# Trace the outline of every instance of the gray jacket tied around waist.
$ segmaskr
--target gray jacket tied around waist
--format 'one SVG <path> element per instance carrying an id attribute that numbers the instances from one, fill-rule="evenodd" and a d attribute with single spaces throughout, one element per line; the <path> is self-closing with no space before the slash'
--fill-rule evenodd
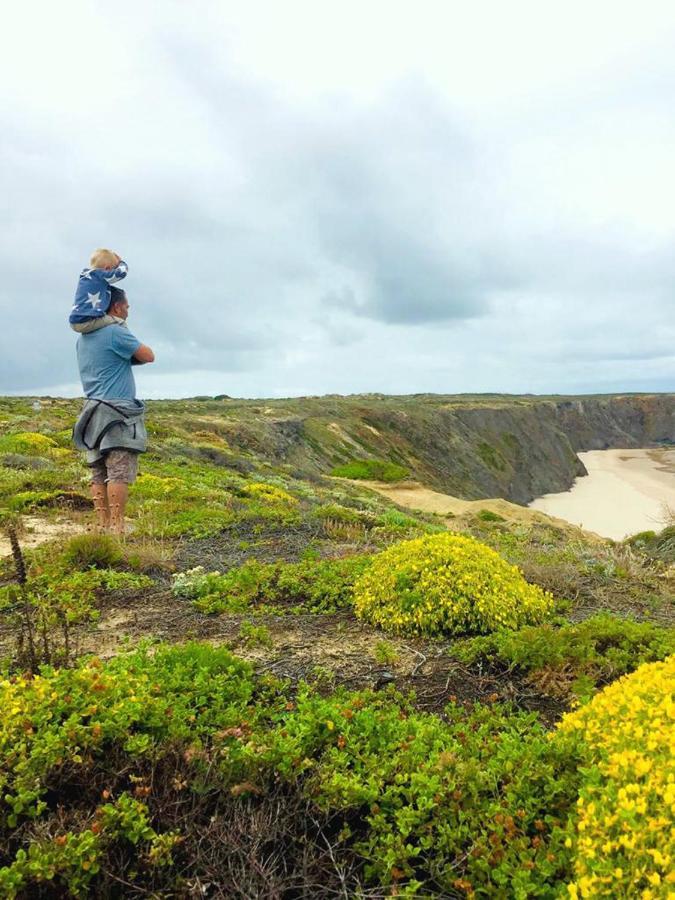
<path id="1" fill-rule="evenodd" d="M 123 449 L 139 453 L 145 452 L 147 445 L 147 433 L 144 421 L 145 405 L 141 400 L 117 399 L 108 401 L 89 397 L 85 402 L 82 410 L 73 428 L 73 440 L 78 450 L 86 451 L 86 463 L 91 466 L 107 452 L 113 449 Z"/>

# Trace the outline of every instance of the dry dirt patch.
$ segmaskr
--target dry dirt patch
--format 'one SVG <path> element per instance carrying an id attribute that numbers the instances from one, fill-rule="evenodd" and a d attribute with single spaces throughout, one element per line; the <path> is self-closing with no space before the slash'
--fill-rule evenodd
<path id="1" fill-rule="evenodd" d="M 20 537 L 21 546 L 25 549 L 31 549 L 59 537 L 70 536 L 86 530 L 83 522 L 69 519 L 61 519 L 49 520 L 35 516 L 27 516 L 22 518 L 23 532 Z M 0 558 L 11 554 L 11 546 L 9 540 L 4 534 L 0 532 Z"/>
<path id="2" fill-rule="evenodd" d="M 476 514 L 482 510 L 488 510 L 501 516 L 511 522 L 552 524 L 567 531 L 571 531 L 600 538 L 591 532 L 586 532 L 561 519 L 510 502 L 500 498 L 493 498 L 470 501 L 435 491 L 415 481 L 400 482 L 394 485 L 382 482 L 363 480 L 351 480 L 352 484 L 369 488 L 402 507 L 453 518 L 466 515 Z"/>
<path id="3" fill-rule="evenodd" d="M 415 691 L 417 708 L 439 713 L 452 698 L 470 704 L 478 701 L 511 700 L 528 709 L 536 709 L 544 720 L 553 721 L 561 712 L 561 706 L 515 677 L 466 669 L 448 655 L 452 640 L 397 636 L 384 633 L 358 621 L 350 610 L 324 615 L 304 614 L 287 616 L 226 614 L 210 616 L 199 612 L 188 601 L 176 599 L 168 590 L 156 590 L 105 604 L 98 623 L 80 630 L 77 641 L 81 651 L 107 658 L 132 647 L 144 638 L 176 643 L 194 639 L 229 645 L 237 655 L 254 663 L 257 671 L 297 683 L 303 680 L 324 684 L 328 690 L 340 684 L 350 689 L 395 687 L 405 693 Z M 242 622 L 266 626 L 270 640 L 270 646 L 251 646 L 240 636 Z M 384 641 L 392 654 L 386 663 L 378 660 L 378 648 Z"/>

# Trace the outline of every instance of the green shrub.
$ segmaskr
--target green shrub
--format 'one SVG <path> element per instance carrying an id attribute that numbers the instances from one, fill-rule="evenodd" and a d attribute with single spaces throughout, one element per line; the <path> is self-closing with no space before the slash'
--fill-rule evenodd
<path id="1" fill-rule="evenodd" d="M 422 523 L 417 519 L 399 510 L 391 508 L 384 511 L 377 518 L 377 524 L 389 528 L 397 528 L 403 530 L 419 527 L 427 523 Z"/>
<path id="2" fill-rule="evenodd" d="M 301 517 L 296 506 L 283 502 L 274 502 L 267 496 L 262 494 L 258 500 L 254 495 L 244 501 L 236 501 L 234 507 L 236 520 L 240 522 L 250 522 L 259 525 L 261 530 L 266 526 L 273 525 L 291 525 L 299 522 Z"/>
<path id="3" fill-rule="evenodd" d="M 206 573 L 202 567 L 173 575 L 173 591 L 175 595 L 192 600 L 197 608 L 206 613 L 240 612 L 254 606 L 279 611 L 333 612 L 351 605 L 354 581 L 370 565 L 370 556 L 355 556 L 334 560 L 321 560 L 307 559 L 297 563 L 274 563 L 266 564 L 251 560 L 222 574 L 218 572 Z"/>
<path id="4" fill-rule="evenodd" d="M 153 587 L 155 583 L 151 577 L 141 573 L 102 569 L 96 571 L 95 577 L 91 581 L 95 590 L 101 590 L 110 592 L 119 591 L 126 591 L 141 590 Z"/>
<path id="5" fill-rule="evenodd" d="M 656 559 L 660 559 L 668 563 L 675 562 L 675 525 L 669 525 L 660 532 L 648 531 L 641 532 L 626 539 L 626 543 L 641 550 L 651 557 Z"/>
<path id="6" fill-rule="evenodd" d="M 251 668 L 225 649 L 202 644 L 188 644 L 182 647 L 159 648 L 153 658 L 145 651 L 118 657 L 103 667 L 98 659 L 81 661 L 75 669 L 46 669 L 33 679 L 17 678 L 0 682 L 0 706 L 5 712 L 0 725 L 0 825 L 15 826 L 21 818 L 38 816 L 46 807 L 42 799 L 48 789 L 50 772 L 57 766 L 82 763 L 83 755 L 102 753 L 112 739 L 138 755 L 149 754 L 156 740 L 181 737 L 196 740 L 211 729 L 235 724 L 252 694 Z"/>
<path id="7" fill-rule="evenodd" d="M 91 508 L 93 504 L 89 498 L 82 494 L 74 492 L 60 490 L 48 491 L 27 490 L 15 493 L 9 502 L 9 506 L 16 511 L 27 511 L 37 507 L 69 506 L 77 508 Z"/>
<path id="8" fill-rule="evenodd" d="M 354 848 L 365 859 L 367 881 L 384 886 L 404 882 L 406 887 L 388 889 L 399 896 L 460 896 L 464 895 L 517 897 L 554 896 L 553 887 L 561 887 L 570 869 L 570 855 L 564 845 L 564 825 L 575 800 L 579 777 L 575 759 L 550 742 L 531 714 L 512 715 L 494 708 L 477 707 L 469 713 L 457 706 L 446 707 L 446 721 L 434 715 L 415 713 L 396 693 L 336 693 L 328 698 L 301 688 L 295 710 L 274 715 L 275 728 L 252 734 L 245 751 L 254 771 L 270 767 L 284 779 L 299 780 L 321 810 L 343 813 L 356 833 Z"/>
<path id="9" fill-rule="evenodd" d="M 482 521 L 489 522 L 505 522 L 506 520 L 504 517 L 490 510 L 486 509 L 481 509 L 477 514 L 477 518 Z"/>
<path id="10" fill-rule="evenodd" d="M 375 524 L 376 518 L 370 511 L 364 511 L 334 503 L 329 503 L 316 506 L 312 513 L 314 517 L 322 521 L 333 521 L 348 524 L 357 524 L 366 527 L 371 527 Z"/>
<path id="11" fill-rule="evenodd" d="M 32 506 L 47 505 L 60 502 L 59 498 L 64 498 L 74 494 L 73 487 L 79 486 L 83 474 L 80 465 L 69 461 L 65 464 L 61 461 L 58 466 L 42 467 L 35 469 L 16 469 L 8 468 L 0 469 L 0 504 L 12 507 L 19 511 Z M 82 508 L 92 505 L 90 499 L 78 494 L 77 505 Z M 41 457 L 32 457 L 37 461 Z"/>
<path id="12" fill-rule="evenodd" d="M 375 480 L 387 482 L 393 482 L 405 479 L 409 474 L 408 470 L 401 466 L 391 462 L 379 460 L 366 459 L 355 461 L 335 467 L 331 472 L 331 476 L 353 479 Z"/>
<path id="13" fill-rule="evenodd" d="M 225 573 L 217 571 L 207 572 L 202 565 L 183 572 L 172 574 L 172 593 L 178 598 L 191 600 L 202 612 L 243 612 L 258 596 L 267 576 L 271 575 L 271 568 L 253 559 Z"/>
<path id="14" fill-rule="evenodd" d="M 552 597 L 537 586 L 527 584 L 517 568 L 508 564 L 494 551 L 472 538 L 445 532 L 396 544 L 374 557 L 372 564 L 354 586 L 355 608 L 358 616 L 387 630 L 404 633 L 449 634 L 468 632 L 487 632 L 503 628 L 517 628 L 524 624 L 543 620 L 552 608 Z"/>
<path id="15" fill-rule="evenodd" d="M 81 662 L 74 670 L 44 668 L 34 679 L 21 676 L 0 680 L 0 841 L 0 894 L 4 897 L 61 895 L 65 889 L 74 896 L 98 896 L 94 881 L 100 869 L 109 868 L 129 879 L 129 868 L 147 872 L 148 866 L 169 866 L 178 835 L 170 831 L 159 834 L 152 826 L 147 804 L 124 791 L 100 804 L 87 788 L 91 780 L 102 777 L 103 785 L 134 784 L 134 775 L 146 760 L 154 765 L 168 757 L 170 771 L 175 771 L 176 746 L 198 759 L 203 740 L 239 727 L 246 718 L 253 691 L 250 667 L 223 648 L 191 644 L 180 647 L 159 647 L 152 656 L 144 649 L 102 665 L 98 659 Z M 55 816 L 46 797 L 50 792 L 59 799 L 59 813 Z M 169 779 L 162 789 L 172 789 Z M 151 793 L 141 788 L 141 797 Z"/>
<path id="16" fill-rule="evenodd" d="M 548 739 L 531 715 L 511 715 L 497 709 L 448 707 L 447 720 L 416 712 L 397 693 L 339 692 L 327 698 L 303 686 L 292 702 L 273 686 L 255 688 L 250 667 L 222 648 L 193 644 L 119 656 L 104 665 L 94 658 L 72 670 L 45 669 L 37 677 L 0 680 L 0 834 L 8 864 L 0 868 L 0 884 L 6 895 L 54 888 L 97 896 L 97 873 L 105 869 L 131 880 L 150 863 L 169 865 L 179 835 L 156 824 L 168 807 L 192 808 L 205 793 L 218 803 L 218 792 L 259 793 L 271 782 L 291 782 L 342 827 L 338 844 L 350 846 L 365 859 L 367 880 L 374 885 L 406 885 L 387 890 L 412 897 L 427 885 L 438 895 L 516 891 L 517 897 L 550 894 L 570 875 L 570 855 L 562 842 L 566 818 L 575 800 L 579 775 L 575 758 Z M 152 786 L 133 798 L 126 788 L 100 800 L 73 784 L 136 785 L 143 767 L 152 771 Z M 193 760 L 193 783 L 177 785 L 170 781 L 180 758 Z M 182 865 L 175 878 L 203 875 Z M 182 801 L 180 791 L 189 791 L 193 801 Z"/>
<path id="17" fill-rule="evenodd" d="M 631 535 L 624 541 L 630 545 L 641 546 L 648 546 L 656 537 L 656 532 L 653 530 L 647 530 Z"/>
<path id="18" fill-rule="evenodd" d="M 373 654 L 375 661 L 380 664 L 384 665 L 393 663 L 397 661 L 399 657 L 399 653 L 396 647 L 388 641 L 379 641 L 375 646 Z"/>
<path id="19" fill-rule="evenodd" d="M 349 540 L 367 539 L 379 545 L 387 544 L 405 537 L 414 537 L 421 534 L 442 532 L 447 530 L 445 526 L 424 521 L 393 508 L 387 509 L 380 513 L 373 511 L 353 508 L 331 503 L 314 508 L 313 515 L 323 523 L 324 532 L 331 538 Z"/>
<path id="20" fill-rule="evenodd" d="M 404 538 L 411 538 L 426 534 L 434 534 L 446 532 L 447 528 L 443 525 L 433 523 L 429 523 L 392 508 L 386 510 L 377 517 L 376 524 L 371 533 L 373 540 L 383 539 L 385 543 L 390 543 L 394 540 L 400 540 Z"/>
<path id="21" fill-rule="evenodd" d="M 121 560 L 123 555 L 118 541 L 110 535 L 92 533 L 77 535 L 69 540 L 62 554 L 64 563 L 69 566 L 79 570 L 85 570 L 92 567 L 101 569 L 115 567 Z"/>
<path id="22" fill-rule="evenodd" d="M 240 627 L 239 632 L 239 638 L 248 648 L 261 647 L 269 648 L 273 645 L 273 641 L 270 629 L 263 625 L 257 626 L 251 622 L 243 622 Z"/>
<path id="23" fill-rule="evenodd" d="M 0 456 L 0 465 L 8 468 L 33 470 L 48 469 L 53 468 L 54 464 L 49 460 L 41 457 L 15 453 L 5 453 Z"/>
<path id="24" fill-rule="evenodd" d="M 150 865 L 172 866 L 172 853 L 190 838 L 191 818 L 180 819 L 181 834 L 166 825 L 167 809 L 205 809 L 201 798 L 209 797 L 209 812 L 223 795 L 262 795 L 272 783 L 292 785 L 335 825 L 336 865 L 344 848 L 362 856 L 366 883 L 386 895 L 503 897 L 666 896 L 671 873 L 669 811 L 674 799 L 670 750 L 674 661 L 647 666 L 610 687 L 548 734 L 533 716 L 500 707 L 448 705 L 444 717 L 418 712 L 394 690 L 323 693 L 301 685 L 292 699 L 277 686 L 253 680 L 251 667 L 222 648 L 192 644 L 122 655 L 103 665 L 94 658 L 70 670 L 44 669 L 38 676 L 0 679 L 0 840 L 3 846 L 0 885 L 4 897 L 50 892 L 97 896 L 99 871 L 133 880 Z M 182 879 L 203 876 L 180 859 L 166 883 L 179 891 Z M 191 761 L 190 781 L 177 783 L 176 760 Z M 118 786 L 101 794 L 82 787 L 90 783 Z M 153 772 L 148 788 L 136 772 Z"/>
<path id="25" fill-rule="evenodd" d="M 516 631 L 503 631 L 487 636 L 470 639 L 454 645 L 451 651 L 452 655 L 468 664 L 480 661 L 488 664 L 495 661 L 518 667 L 522 672 L 531 673 L 533 681 L 547 682 L 562 695 L 572 693 L 582 698 L 588 698 L 599 686 L 635 669 L 643 663 L 662 660 L 675 651 L 675 628 L 663 628 L 650 623 L 618 618 L 608 613 L 603 613 L 576 624 L 529 626 Z"/>
<path id="26" fill-rule="evenodd" d="M 206 504 L 197 504 L 191 508 L 183 508 L 167 505 L 163 507 L 159 506 L 153 510 L 146 523 L 142 522 L 145 512 L 141 517 L 141 525 L 140 532 L 148 532 L 154 535 L 165 537 L 174 537 L 185 536 L 193 538 L 203 538 L 212 536 L 220 533 L 232 525 L 236 517 L 230 509 Z"/>
<path id="27" fill-rule="evenodd" d="M 172 861 L 171 852 L 180 841 L 180 836 L 172 831 L 160 835 L 152 828 L 147 805 L 124 791 L 117 799 L 98 807 L 90 828 L 30 844 L 27 851 L 20 849 L 11 865 L 0 869 L 0 888 L 3 896 L 12 900 L 18 895 L 24 895 L 29 886 L 56 882 L 64 885 L 72 897 L 90 896 L 89 887 L 100 871 L 107 849 L 128 842 L 132 849 L 138 845 L 138 853 L 149 867 L 170 865 Z"/>
<path id="28" fill-rule="evenodd" d="M 477 451 L 482 460 L 489 467 L 498 471 L 503 471 L 506 467 L 505 460 L 499 451 L 487 442 L 481 442 L 478 446 Z"/>

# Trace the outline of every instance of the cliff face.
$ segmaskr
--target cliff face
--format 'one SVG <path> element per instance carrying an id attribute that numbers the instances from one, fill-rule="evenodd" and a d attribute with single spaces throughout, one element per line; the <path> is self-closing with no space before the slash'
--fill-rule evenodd
<path id="1" fill-rule="evenodd" d="M 274 416 L 232 421 L 228 439 L 307 472 L 326 473 L 338 463 L 360 458 L 381 458 L 398 462 L 410 469 L 413 477 L 438 490 L 468 499 L 500 497 L 524 504 L 545 493 L 567 490 L 585 469 L 575 452 L 594 449 L 646 447 L 675 442 L 675 395 L 635 395 L 553 399 L 493 397 L 473 402 L 460 398 L 425 395 L 417 397 L 307 398 L 282 402 L 263 411 Z"/>
<path id="2" fill-rule="evenodd" d="M 481 455 L 489 472 L 477 473 L 473 484 L 481 490 L 480 497 L 489 496 L 484 491 L 499 485 L 498 495 L 519 503 L 526 503 L 545 493 L 567 490 L 578 475 L 586 474 L 584 466 L 576 455 L 576 451 L 616 448 L 635 448 L 675 442 L 675 395 L 596 398 L 533 402 L 525 406 L 494 409 L 465 409 L 454 414 L 472 431 L 480 457 L 483 440 L 500 452 L 491 463 L 487 451 Z"/>
<path id="3" fill-rule="evenodd" d="M 653 395 L 649 396 L 620 396 L 616 397 L 566 400 L 556 403 L 557 416 L 560 426 L 569 437 L 575 450 L 584 450 L 638 447 L 675 442 L 675 395 Z"/>

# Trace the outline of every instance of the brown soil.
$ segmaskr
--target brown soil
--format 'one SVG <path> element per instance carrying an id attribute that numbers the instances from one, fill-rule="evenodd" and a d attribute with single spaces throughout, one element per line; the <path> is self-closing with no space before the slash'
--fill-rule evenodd
<path id="1" fill-rule="evenodd" d="M 66 518 L 61 518 L 50 520 L 35 516 L 24 516 L 22 520 L 23 533 L 21 537 L 21 547 L 27 549 L 32 549 L 40 545 L 60 537 L 69 536 L 86 530 L 82 520 L 76 521 Z M 9 540 L 4 534 L 0 532 L 0 558 L 11 555 L 11 546 Z"/>
<path id="2" fill-rule="evenodd" d="M 522 708 L 537 710 L 544 722 L 554 722 L 564 710 L 565 706 L 510 675 L 465 668 L 449 656 L 450 641 L 392 637 L 359 622 L 350 611 L 327 615 L 206 615 L 196 610 L 188 601 L 176 599 L 169 590 L 157 590 L 103 602 L 99 622 L 78 631 L 76 639 L 80 653 L 93 653 L 104 659 L 131 648 L 144 638 L 174 643 L 192 640 L 207 640 L 216 644 L 227 644 L 241 657 L 254 663 L 257 672 L 271 674 L 295 683 L 305 679 L 331 688 L 340 684 L 350 689 L 381 689 L 391 685 L 403 692 L 415 691 L 417 709 L 439 713 L 452 700 L 470 704 L 476 702 L 512 701 Z M 239 635 L 243 621 L 266 626 L 271 635 L 271 647 L 249 646 Z M 11 625 L 0 622 L 0 647 L 9 650 L 13 637 Z M 377 662 L 376 649 L 384 641 L 394 659 L 385 663 Z"/>

